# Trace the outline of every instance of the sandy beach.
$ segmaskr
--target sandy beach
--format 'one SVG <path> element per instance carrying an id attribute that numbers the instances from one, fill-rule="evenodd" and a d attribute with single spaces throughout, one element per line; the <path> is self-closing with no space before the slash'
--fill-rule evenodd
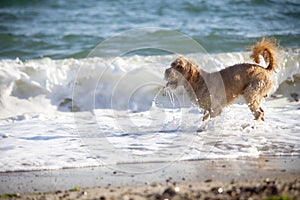
<path id="1" fill-rule="evenodd" d="M 1 199 L 109 199 L 280 199 L 280 197 L 284 197 L 288 199 L 299 199 L 300 195 L 300 161 L 299 157 L 286 157 L 263 157 L 256 159 L 241 159 L 188 161 L 172 163 L 159 171 L 140 174 L 128 173 L 114 170 L 113 168 L 103 167 L 90 168 L 68 169 L 48 171 L 0 173 L 0 178 L 1 186 L 0 191 L 1 195 Z M 135 167 L 141 168 L 145 165 L 152 165 L 156 167 L 162 163 L 149 163 L 145 164 L 136 164 Z"/>

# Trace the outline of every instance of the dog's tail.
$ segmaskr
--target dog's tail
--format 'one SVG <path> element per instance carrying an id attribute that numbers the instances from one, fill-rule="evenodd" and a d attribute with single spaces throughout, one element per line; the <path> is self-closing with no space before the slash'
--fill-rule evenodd
<path id="1" fill-rule="evenodd" d="M 275 71 L 276 68 L 278 63 L 277 64 L 278 60 L 277 55 L 278 54 L 280 49 L 278 43 L 275 38 L 270 38 L 270 39 L 263 37 L 260 42 L 259 40 L 254 46 L 250 47 L 252 49 L 252 53 L 250 57 L 257 63 L 260 63 L 260 55 L 263 57 L 268 64 L 268 65 L 266 69 L 270 71 Z"/>

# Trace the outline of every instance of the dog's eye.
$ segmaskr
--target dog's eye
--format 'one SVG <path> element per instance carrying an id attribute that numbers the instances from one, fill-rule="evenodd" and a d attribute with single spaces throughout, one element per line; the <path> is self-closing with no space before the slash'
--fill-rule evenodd
<path id="1" fill-rule="evenodd" d="M 173 61 L 175 62 L 171 63 L 171 66 L 174 68 L 180 67 L 180 63 L 177 61 Z"/>
<path id="2" fill-rule="evenodd" d="M 183 68 L 180 63 L 176 63 L 178 64 L 173 68 L 176 70 L 180 72 L 181 72 Z"/>
<path id="3" fill-rule="evenodd" d="M 171 63 L 171 65 L 174 69 L 178 64 L 178 62 L 175 62 Z"/>

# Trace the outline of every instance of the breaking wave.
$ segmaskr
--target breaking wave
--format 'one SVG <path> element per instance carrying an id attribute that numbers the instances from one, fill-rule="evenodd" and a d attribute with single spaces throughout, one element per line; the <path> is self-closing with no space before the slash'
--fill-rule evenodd
<path id="1" fill-rule="evenodd" d="M 99 57 L 80 59 L 69 59 L 55 60 L 47 58 L 23 61 L 19 59 L 11 60 L 0 60 L 0 107 L 1 111 L 0 118 L 14 117 L 20 115 L 36 113 L 41 113 L 54 114 L 59 111 L 70 112 L 87 111 L 97 109 L 120 109 L 131 110 L 136 112 L 150 109 L 154 98 L 159 98 L 162 105 L 165 98 L 161 89 L 164 85 L 163 75 L 165 68 L 179 55 L 171 55 L 142 56 L 136 55 L 113 58 L 99 58 Z M 299 65 L 300 59 L 300 49 L 287 49 L 277 71 L 273 76 L 275 84 L 272 94 L 276 96 L 283 96 L 298 100 L 300 93 L 300 69 Z M 215 71 L 237 63 L 250 62 L 249 56 L 249 52 L 234 52 L 232 53 L 210 54 L 211 55 L 193 54 L 185 55 L 207 71 Z M 184 92 L 179 91 L 178 94 L 182 96 Z"/>

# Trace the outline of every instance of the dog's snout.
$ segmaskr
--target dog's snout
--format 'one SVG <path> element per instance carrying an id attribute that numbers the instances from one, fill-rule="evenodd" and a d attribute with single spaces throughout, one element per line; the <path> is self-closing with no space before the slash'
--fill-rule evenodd
<path id="1" fill-rule="evenodd" d="M 169 68 L 165 70 L 165 78 L 168 78 L 171 72 L 171 68 Z"/>

